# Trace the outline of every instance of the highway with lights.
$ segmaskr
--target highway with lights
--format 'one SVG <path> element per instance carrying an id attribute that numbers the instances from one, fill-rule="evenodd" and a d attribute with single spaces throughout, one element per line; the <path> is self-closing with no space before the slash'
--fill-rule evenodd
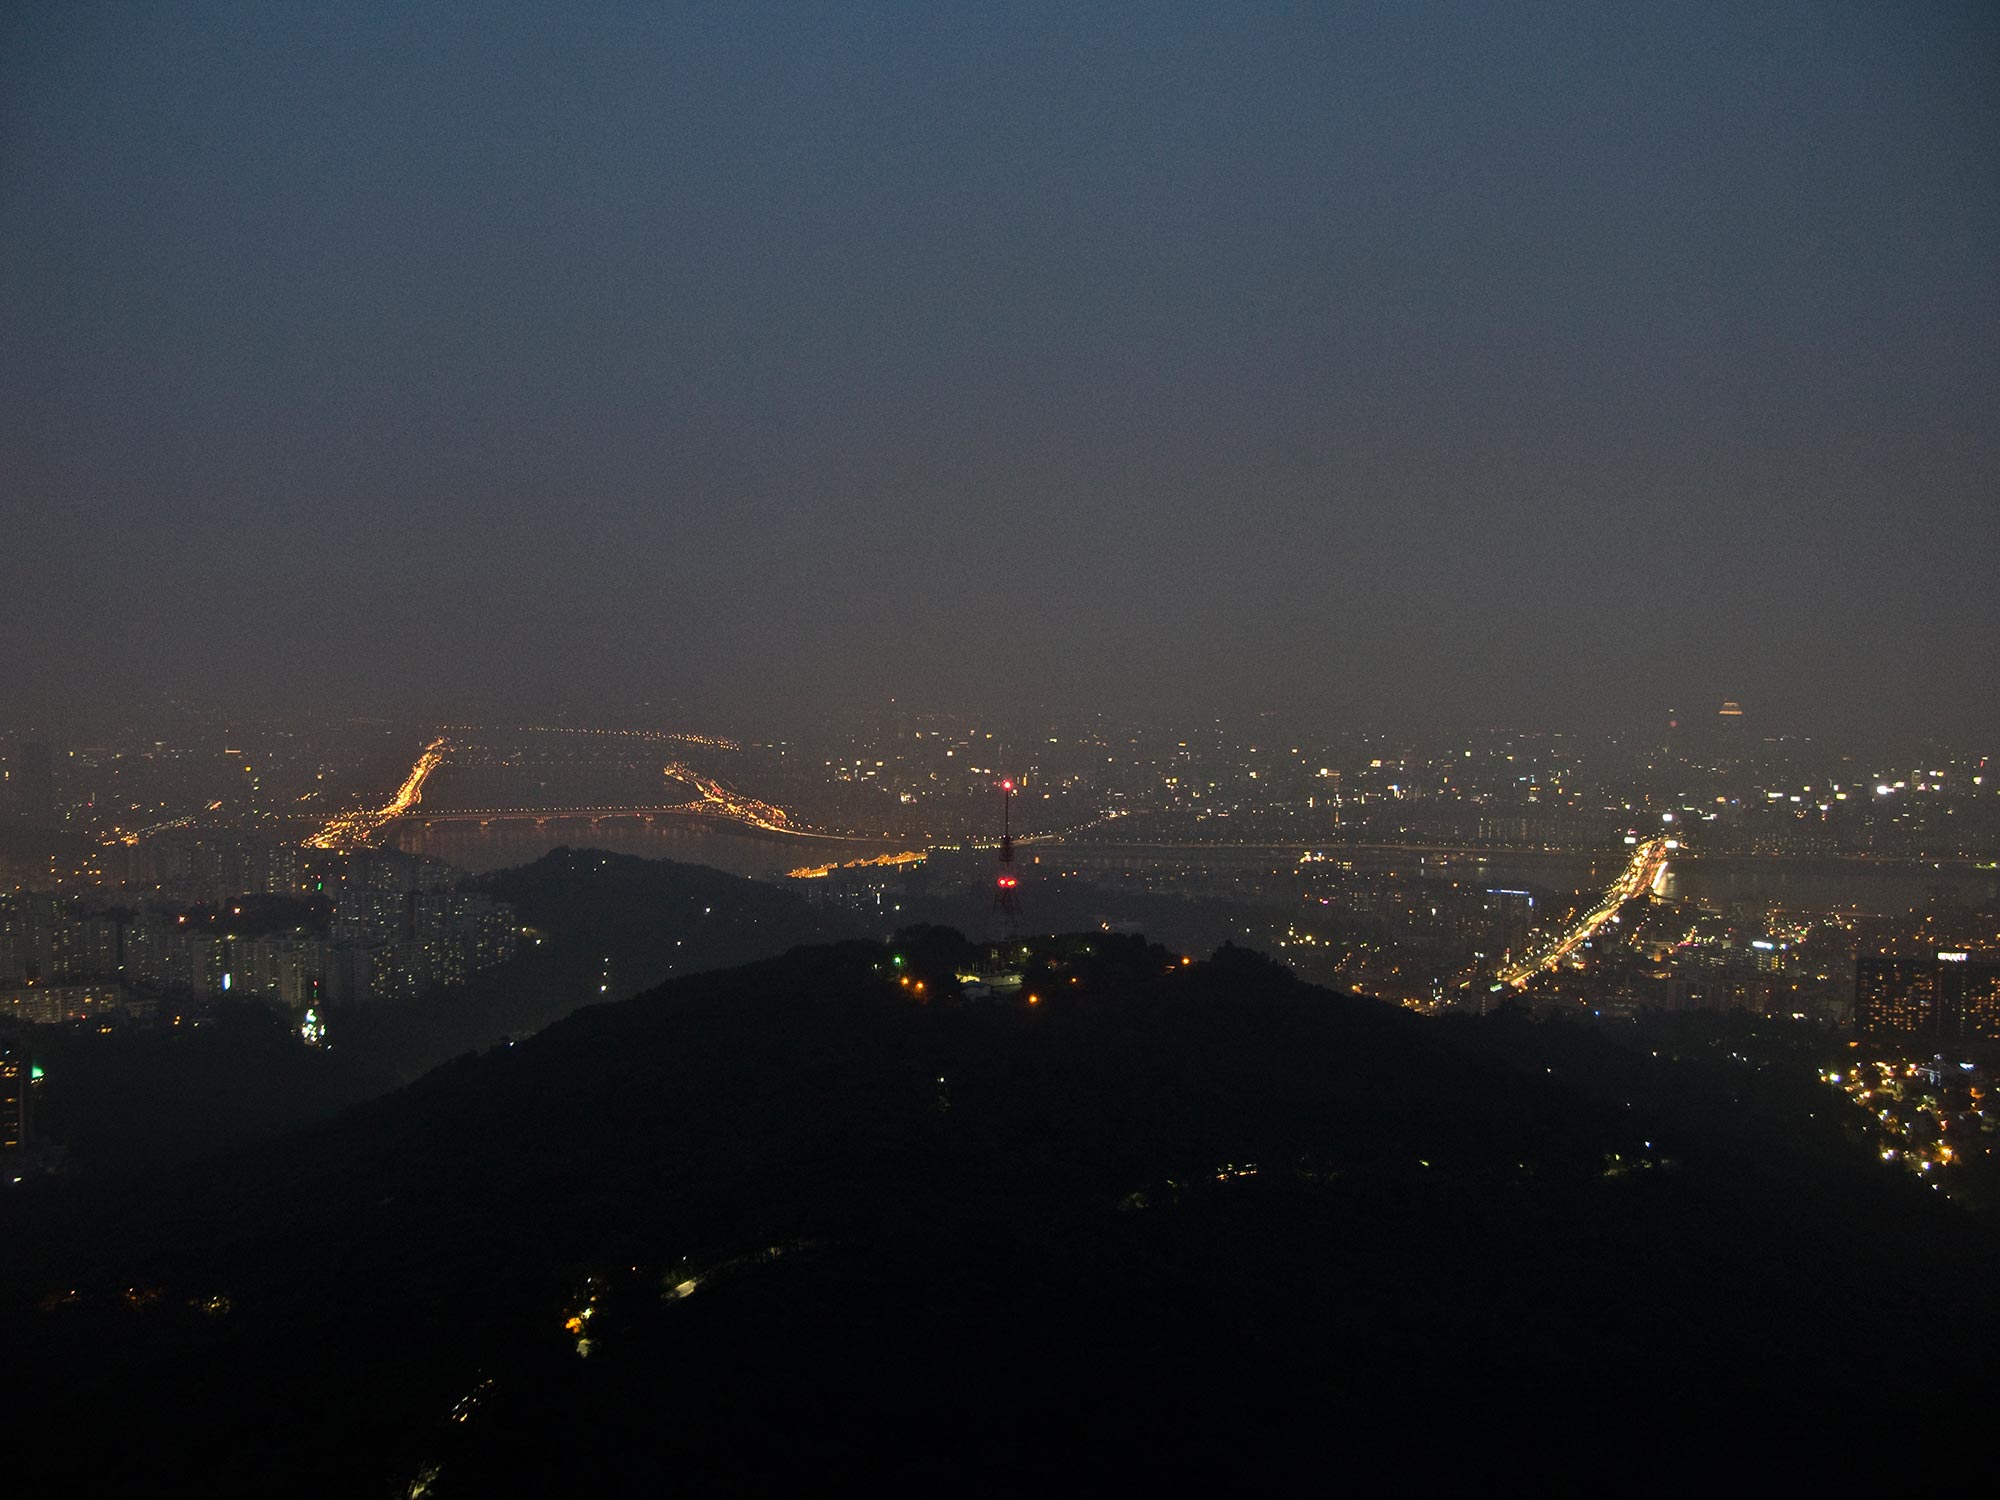
<path id="1" fill-rule="evenodd" d="M 623 817 L 690 816 L 724 819 L 764 832 L 795 838 L 863 845 L 880 841 L 861 835 L 830 833 L 799 827 L 786 809 L 736 791 L 720 780 L 676 761 L 661 768 L 667 780 L 688 785 L 697 793 L 692 799 L 670 802 L 608 806 L 521 806 L 427 810 L 422 816 L 426 823 L 448 821 L 490 822 L 524 820 L 588 819 L 594 821 Z M 378 841 L 390 824 L 412 812 L 421 803 L 424 784 L 444 761 L 451 745 L 442 734 L 427 745 L 392 798 L 379 807 L 345 810 L 304 841 L 307 848 L 346 851 L 364 848 Z M 686 735 L 658 735 L 651 738 L 720 743 Z"/>
<path id="2" fill-rule="evenodd" d="M 345 851 L 364 847 L 374 840 L 389 823 L 400 817 L 420 802 L 424 783 L 443 761 L 449 742 L 442 735 L 426 746 L 395 795 L 380 808 L 353 810 L 339 814 L 304 842 L 307 848 Z"/>
<path id="3" fill-rule="evenodd" d="M 1666 869 L 1669 840 L 1661 836 L 1638 842 L 1625 868 L 1595 905 L 1558 933 L 1530 949 L 1527 954 L 1503 967 L 1495 977 L 1500 984 L 1521 988 L 1536 974 L 1556 968 L 1613 918 L 1625 903 L 1654 888 Z"/>

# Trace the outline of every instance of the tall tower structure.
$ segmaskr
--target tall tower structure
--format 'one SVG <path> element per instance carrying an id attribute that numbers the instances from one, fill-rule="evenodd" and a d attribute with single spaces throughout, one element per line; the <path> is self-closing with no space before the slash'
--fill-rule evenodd
<path id="1" fill-rule="evenodd" d="M 0 1160 L 18 1161 L 27 1148 L 31 1133 L 31 1087 L 33 1072 L 25 1046 L 21 1044 L 0 1044 Z"/>
<path id="2" fill-rule="evenodd" d="M 1715 714 L 1713 733 L 1713 754 L 1716 770 L 1732 772 L 1742 768 L 1749 741 L 1745 711 L 1737 700 L 1725 700 Z M 1734 787 L 1731 791 L 1742 791 L 1743 787 Z"/>
<path id="3" fill-rule="evenodd" d="M 1000 787 L 1003 798 L 1003 834 L 998 853 L 994 909 L 1006 918 L 1010 935 L 1019 921 L 1018 876 L 1015 868 L 1010 819 L 1011 800 L 1017 789 L 1016 783 L 1010 778 L 1001 780 Z"/>

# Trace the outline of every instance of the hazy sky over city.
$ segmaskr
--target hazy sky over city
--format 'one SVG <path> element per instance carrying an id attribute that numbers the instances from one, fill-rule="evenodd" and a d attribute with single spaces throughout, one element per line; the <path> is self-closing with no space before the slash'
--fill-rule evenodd
<path id="1" fill-rule="evenodd" d="M 2000 12 L 1982 4 L 293 6 L 13 4 L 0 19 L 0 715 L 43 720 L 161 690 L 251 704 L 603 712 L 676 697 L 711 721 L 900 695 L 954 707 L 1035 702 L 1536 724 L 1634 722 L 1739 697 L 1773 723 L 2000 728 Z"/>

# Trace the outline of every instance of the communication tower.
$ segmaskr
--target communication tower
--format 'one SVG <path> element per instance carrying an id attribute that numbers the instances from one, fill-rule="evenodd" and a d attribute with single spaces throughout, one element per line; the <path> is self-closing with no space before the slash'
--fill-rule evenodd
<path id="1" fill-rule="evenodd" d="M 1003 833 L 998 852 L 994 909 L 1006 918 L 1010 933 L 1019 920 L 1018 876 L 1015 868 L 1010 819 L 1011 800 L 1017 789 L 1015 781 L 1008 777 L 999 783 L 1003 799 Z"/>

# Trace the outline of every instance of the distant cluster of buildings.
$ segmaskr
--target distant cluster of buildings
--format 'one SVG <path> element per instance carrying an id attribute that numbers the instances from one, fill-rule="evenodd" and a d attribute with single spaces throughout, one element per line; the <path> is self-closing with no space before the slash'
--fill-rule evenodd
<path id="1" fill-rule="evenodd" d="M 146 1014 L 164 998 L 268 997 L 292 1008 L 410 998 L 432 985 L 454 985 L 513 956 L 518 940 L 518 919 L 508 904 L 455 888 L 456 872 L 439 863 L 392 852 L 371 853 L 345 861 L 336 880 L 301 877 L 297 850 L 188 843 L 163 845 L 162 892 L 122 905 L 107 897 L 33 893 L 0 894 L 0 1015 L 43 1024 L 115 1014 Z"/>
<path id="2" fill-rule="evenodd" d="M 217 903 L 239 895 L 287 895 L 325 889 L 328 883 L 340 884 L 343 872 L 336 857 L 312 854 L 292 843 L 176 832 L 153 837 L 117 851 L 111 861 L 125 887 L 177 901 Z"/>
<path id="3" fill-rule="evenodd" d="M 1027 833 L 1088 830 L 1094 839 L 1134 843 L 1294 841 L 1415 842 L 1521 850 L 1602 848 L 1637 818 L 1695 829 L 1706 853 L 1966 857 L 2000 840 L 2000 791 L 1980 755 L 1927 751 L 1921 763 L 1855 756 L 1823 741 L 1767 733 L 1751 706 L 1732 701 L 1620 735 L 1496 731 L 1459 735 L 1323 733 L 1267 715 L 1237 723 L 1125 724 L 1098 716 L 999 730 L 949 716 L 892 710 L 864 727 L 825 731 L 812 741 L 747 746 L 740 771 L 815 826 L 943 841 L 983 835 L 992 820 L 995 783 L 1004 774 L 1024 783 L 1015 811 Z"/>
<path id="4" fill-rule="evenodd" d="M 450 889 L 379 891 L 345 896 L 335 906 L 331 939 L 319 953 L 323 997 L 336 1003 L 411 998 L 432 985 L 460 985 L 477 972 L 508 961 L 517 949 L 519 926 L 512 907 L 482 895 Z M 289 959 L 272 953 L 265 958 L 273 978 Z"/>

